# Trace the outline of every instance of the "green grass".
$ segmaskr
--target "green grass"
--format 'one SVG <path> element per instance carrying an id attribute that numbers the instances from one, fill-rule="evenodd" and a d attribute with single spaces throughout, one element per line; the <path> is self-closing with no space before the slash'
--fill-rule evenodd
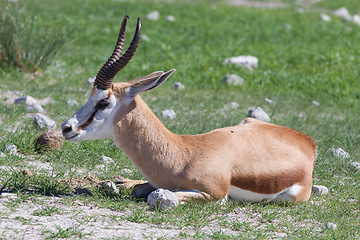
<path id="1" fill-rule="evenodd" d="M 51 97 L 54 101 L 44 106 L 47 115 L 55 120 L 59 129 L 61 123 L 73 114 L 87 99 L 90 89 L 86 82 L 88 78 L 94 76 L 113 50 L 122 17 L 126 14 L 130 16 L 127 41 L 130 39 L 138 16 L 143 18 L 142 33 L 150 37 L 150 42 L 142 41 L 134 59 L 113 81 L 125 81 L 140 77 L 157 70 L 177 69 L 174 75 L 161 87 L 142 96 L 156 115 L 161 116 L 161 111 L 167 108 L 173 108 L 178 116 L 174 120 L 160 119 L 171 131 L 181 134 L 194 134 L 206 132 L 216 128 L 237 124 L 246 117 L 250 106 L 261 106 L 270 115 L 273 123 L 291 127 L 313 136 L 318 145 L 318 156 L 314 172 L 314 184 L 326 185 L 331 193 L 325 196 L 313 196 L 307 204 L 272 205 L 227 203 L 223 206 L 216 204 L 185 204 L 170 212 L 150 211 L 144 202 L 134 201 L 127 191 L 120 196 L 106 196 L 95 188 L 91 189 L 93 196 L 75 196 L 85 203 L 111 209 L 116 213 L 126 213 L 120 216 L 114 214 L 112 220 L 117 222 L 128 221 L 139 223 L 148 223 L 155 227 L 166 227 L 182 229 L 179 238 L 192 238 L 235 239 L 240 236 L 244 238 L 273 238 L 275 233 L 283 233 L 296 238 L 351 239 L 359 237 L 360 172 L 349 165 L 360 158 L 360 100 L 359 71 L 360 27 L 334 17 L 331 23 L 322 22 L 319 17 L 320 13 L 310 10 L 300 15 L 295 8 L 285 9 L 260 9 L 229 6 L 225 2 L 185 1 L 104 1 L 54 1 L 32 0 L 28 10 L 36 15 L 40 24 L 54 26 L 58 23 L 52 20 L 55 14 L 64 27 L 74 28 L 68 47 L 47 66 L 43 68 L 44 75 L 35 77 L 28 73 L 10 66 L 0 69 L 0 95 L 2 103 L 8 99 L 4 94 L 8 91 L 18 91 L 20 96 L 30 95 L 38 99 Z M 66 142 L 60 150 L 42 155 L 35 152 L 35 141 L 43 130 L 34 126 L 32 118 L 27 116 L 24 106 L 0 104 L 0 151 L 5 152 L 5 145 L 15 144 L 22 156 L 8 155 L 0 160 L 0 186 L 24 196 L 19 200 L 10 202 L 8 207 L 15 209 L 23 201 L 35 201 L 27 195 L 63 195 L 73 192 L 69 186 L 60 184 L 61 180 L 74 178 L 92 174 L 103 180 L 119 175 L 130 178 L 141 179 L 141 175 L 122 152 L 116 148 L 110 140 L 84 142 L 77 144 Z M 240 55 L 252 55 L 259 58 L 259 67 L 252 71 L 224 64 L 225 58 Z M 79 229 L 58 227 L 55 231 L 46 232 L 52 237 L 84 237 Z M 245 84 L 238 87 L 229 87 L 221 81 L 227 73 L 237 74 L 245 79 Z M 350 154 L 351 159 L 343 159 L 332 156 L 328 149 L 340 147 Z M 156 22 L 148 21 L 145 16 L 150 10 L 159 10 L 161 18 Z M 324 0 L 315 6 L 338 9 L 337 1 Z M 59 214 L 58 209 L 49 207 L 32 213 L 42 215 Z M 355 13 L 360 10 L 355 0 L 340 3 Z M 104 154 L 116 161 L 102 168 L 98 158 Z M 232 211 L 239 207 L 248 213 L 245 221 Z M 186 90 L 176 91 L 171 87 L 178 80 L 186 86 Z M 321 227 L 328 222 L 337 223 L 338 230 L 325 229 Z M 22 169 L 29 169 L 36 174 L 32 178 L 22 174 Z M 206 225 L 218 225 L 210 232 L 202 232 Z M 79 106 L 65 105 L 69 99 L 79 102 Z M 176 18 L 176 22 L 169 22 L 164 19 L 169 14 Z M 264 97 L 272 99 L 276 104 L 265 104 Z M 236 101 L 240 106 L 233 109 L 227 105 Z M 312 104 L 313 99 L 321 104 L 317 107 Z M 38 162 L 46 164 L 47 168 L 40 168 Z M 17 126 L 15 133 L 7 131 Z M 188 233 L 188 228 L 194 228 L 193 232 Z M 127 167 L 131 172 L 122 172 Z M 251 223 L 252 218 L 260 221 Z"/>

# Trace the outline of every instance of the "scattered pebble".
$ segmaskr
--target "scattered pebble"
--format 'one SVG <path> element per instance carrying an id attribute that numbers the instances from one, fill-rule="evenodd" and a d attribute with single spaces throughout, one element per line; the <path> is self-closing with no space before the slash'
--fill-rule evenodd
<path id="1" fill-rule="evenodd" d="M 174 22 L 176 20 L 174 16 L 169 15 L 169 16 L 166 17 L 166 20 L 170 22 Z"/>
<path id="2" fill-rule="evenodd" d="M 17 194 L 4 192 L 1 192 L 0 195 L 1 198 L 9 198 L 14 199 L 18 197 Z"/>
<path id="3" fill-rule="evenodd" d="M 329 222 L 325 224 L 325 228 L 335 230 L 337 230 L 337 225 L 334 223 Z"/>
<path id="4" fill-rule="evenodd" d="M 132 170 L 128 168 L 125 168 L 121 170 L 121 173 L 124 174 L 129 174 L 129 175 L 133 173 L 133 171 Z"/>
<path id="5" fill-rule="evenodd" d="M 6 144 L 5 149 L 9 154 L 13 155 L 16 155 L 17 153 L 17 146 L 13 144 L 9 145 L 7 145 Z"/>
<path id="6" fill-rule="evenodd" d="M 236 86 L 243 85 L 244 83 L 244 79 L 235 74 L 227 74 L 223 79 L 223 81 L 227 83 L 228 85 L 232 86 Z"/>
<path id="7" fill-rule="evenodd" d="M 254 107 L 250 108 L 250 109 L 248 113 L 248 116 L 262 121 L 269 122 L 270 122 L 270 118 L 266 112 L 260 107 Z"/>
<path id="8" fill-rule="evenodd" d="M 36 113 L 38 114 L 35 114 L 34 119 L 35 123 L 41 128 L 47 128 L 51 129 L 56 128 L 56 124 L 54 120 L 51 119 L 45 115 L 40 113 Z"/>
<path id="9" fill-rule="evenodd" d="M 266 103 L 271 104 L 273 104 L 275 102 L 271 100 L 272 99 L 266 98 L 264 99 Z"/>
<path id="10" fill-rule="evenodd" d="M 360 15 L 353 15 L 352 20 L 352 22 L 358 25 L 360 25 Z"/>
<path id="11" fill-rule="evenodd" d="M 162 113 L 162 117 L 165 118 L 175 119 L 176 115 L 175 111 L 172 109 L 165 109 L 167 110 L 163 110 Z"/>
<path id="12" fill-rule="evenodd" d="M 146 15 L 146 17 L 148 20 L 157 21 L 160 17 L 160 15 L 158 11 L 153 11 L 149 13 Z"/>
<path id="13" fill-rule="evenodd" d="M 320 19 L 323 21 L 327 22 L 331 22 L 331 17 L 328 15 L 323 13 L 320 15 Z"/>
<path id="14" fill-rule="evenodd" d="M 316 100 L 312 101 L 312 104 L 316 106 L 317 106 L 321 105 L 316 101 L 314 101 Z"/>
<path id="15" fill-rule="evenodd" d="M 146 35 L 144 34 L 143 33 L 141 37 L 142 39 L 143 40 L 147 42 L 150 42 L 150 38 Z"/>
<path id="16" fill-rule="evenodd" d="M 251 56 L 238 56 L 236 57 L 226 58 L 225 61 L 226 64 L 234 64 L 243 67 L 247 68 L 250 70 L 252 70 L 258 66 L 258 58 Z"/>
<path id="17" fill-rule="evenodd" d="M 30 177 L 34 176 L 34 173 L 29 170 L 30 169 L 26 169 L 22 171 L 22 174 L 25 176 Z"/>
<path id="18" fill-rule="evenodd" d="M 181 90 L 185 89 L 185 86 L 180 82 L 175 82 L 173 86 L 176 90 L 177 89 Z"/>
<path id="19" fill-rule="evenodd" d="M 347 21 L 351 21 L 352 19 L 352 17 L 349 12 L 347 8 L 345 7 L 341 7 L 343 8 L 340 8 L 334 11 L 333 14 L 338 17 L 340 17 Z"/>
<path id="20" fill-rule="evenodd" d="M 6 157 L 6 155 L 2 152 L 0 152 L 0 158 Z"/>
<path id="21" fill-rule="evenodd" d="M 312 188 L 312 193 L 316 195 L 325 195 L 329 193 L 329 192 L 328 188 L 322 185 L 313 185 Z"/>
<path id="22" fill-rule="evenodd" d="M 304 13 L 304 9 L 302 8 L 298 8 L 297 11 L 299 14 L 303 14 Z"/>
<path id="23" fill-rule="evenodd" d="M 66 103 L 66 105 L 72 106 L 76 106 L 79 105 L 77 101 L 73 100 L 68 100 Z"/>
<path id="24" fill-rule="evenodd" d="M 359 170 L 360 170 L 360 162 L 352 162 L 351 165 L 353 167 Z"/>
<path id="25" fill-rule="evenodd" d="M 238 108 L 239 106 L 240 105 L 236 102 L 233 102 L 229 103 L 230 107 L 233 108 Z"/>
<path id="26" fill-rule="evenodd" d="M 105 192 L 115 194 L 119 194 L 119 190 L 114 182 L 110 181 L 108 181 L 102 184 L 102 188 Z"/>
<path id="27" fill-rule="evenodd" d="M 26 111 L 31 111 L 35 110 L 37 112 L 44 112 L 44 110 L 40 104 L 39 104 L 37 100 L 30 96 L 24 96 L 26 97 L 16 98 L 14 102 L 15 104 L 24 103 L 27 105 Z"/>
<path id="28" fill-rule="evenodd" d="M 103 155 L 103 156 L 100 157 L 99 160 L 100 161 L 104 163 L 105 164 L 109 164 L 115 161 L 111 158 Z"/>
<path id="29" fill-rule="evenodd" d="M 50 151 L 61 148 L 63 144 L 63 136 L 61 131 L 53 130 L 46 130 L 48 131 L 44 131 L 38 138 L 35 144 L 35 149 L 37 152 L 46 151 Z"/>
<path id="30" fill-rule="evenodd" d="M 339 157 L 347 159 L 348 158 L 350 158 L 350 155 L 345 151 L 341 148 L 335 148 L 337 149 L 332 148 L 331 150 L 330 148 L 330 152 L 331 152 L 333 156 Z"/>
<path id="31" fill-rule="evenodd" d="M 89 84 L 87 85 L 93 86 L 94 82 L 95 82 L 96 76 L 95 76 L 88 78 L 87 82 Z"/>
<path id="32" fill-rule="evenodd" d="M 153 208 L 157 208 L 161 211 L 163 211 L 166 209 L 170 210 L 178 206 L 179 202 L 179 201 L 175 193 L 165 189 L 157 189 L 149 194 L 147 201 L 148 205 Z"/>

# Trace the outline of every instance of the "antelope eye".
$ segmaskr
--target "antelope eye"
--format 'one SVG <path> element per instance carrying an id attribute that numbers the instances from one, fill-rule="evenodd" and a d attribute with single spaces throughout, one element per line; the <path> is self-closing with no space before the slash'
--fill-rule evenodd
<path id="1" fill-rule="evenodd" d="M 109 104 L 109 102 L 105 100 L 100 100 L 95 107 L 97 110 L 104 110 Z"/>

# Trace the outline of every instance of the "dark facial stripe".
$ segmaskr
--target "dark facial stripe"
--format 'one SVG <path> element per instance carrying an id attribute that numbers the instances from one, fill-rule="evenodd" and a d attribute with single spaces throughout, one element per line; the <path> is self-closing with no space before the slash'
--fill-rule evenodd
<path id="1" fill-rule="evenodd" d="M 85 128 L 91 124 L 97 111 L 96 109 L 94 112 L 90 117 L 84 124 L 79 127 L 77 131 L 79 131 Z"/>

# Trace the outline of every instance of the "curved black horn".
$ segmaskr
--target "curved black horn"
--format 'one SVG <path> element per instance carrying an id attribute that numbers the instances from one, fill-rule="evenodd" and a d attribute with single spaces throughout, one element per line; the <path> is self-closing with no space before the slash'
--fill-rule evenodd
<path id="1" fill-rule="evenodd" d="M 137 23 L 136 30 L 134 36 L 130 45 L 126 52 L 121 56 L 123 45 L 124 47 L 125 34 L 126 24 L 129 17 L 126 15 L 123 20 L 120 31 L 118 39 L 116 46 L 112 55 L 109 59 L 103 66 L 98 73 L 95 80 L 94 85 L 95 86 L 100 89 L 107 89 L 111 86 L 113 79 L 118 72 L 130 61 L 134 54 L 138 46 L 140 40 L 141 26 L 141 18 L 138 18 Z"/>

